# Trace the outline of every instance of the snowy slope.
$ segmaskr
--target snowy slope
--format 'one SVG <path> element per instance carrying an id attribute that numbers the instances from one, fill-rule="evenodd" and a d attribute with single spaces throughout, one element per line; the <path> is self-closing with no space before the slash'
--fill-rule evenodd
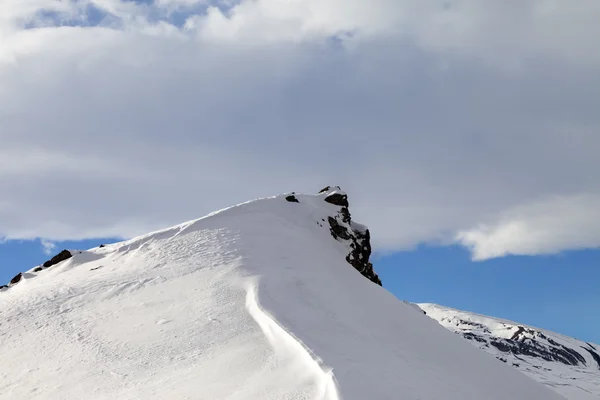
<path id="1" fill-rule="evenodd" d="M 511 399 L 550 400 L 563 398 L 508 366 L 483 353 L 377 285 L 367 267 L 360 272 L 349 264 L 350 241 L 333 235 L 327 218 L 339 219 L 341 207 L 323 201 L 331 192 L 314 195 L 295 195 L 296 202 L 287 201 L 284 195 L 245 203 L 175 227 L 123 242 L 81 252 L 72 251 L 73 257 L 45 269 L 24 273 L 19 281 L 0 291 L 0 399 L 159 399 L 364 400 L 368 399 L 441 400 L 504 400 Z M 344 224 L 366 235 L 366 228 L 342 217 Z"/>
<path id="2" fill-rule="evenodd" d="M 508 321 L 453 309 L 433 304 L 418 304 L 432 318 L 438 321 L 441 325 L 467 339 L 473 344 L 502 361 L 572 400 L 600 400 L 600 345 L 588 343 L 552 332 Z"/>

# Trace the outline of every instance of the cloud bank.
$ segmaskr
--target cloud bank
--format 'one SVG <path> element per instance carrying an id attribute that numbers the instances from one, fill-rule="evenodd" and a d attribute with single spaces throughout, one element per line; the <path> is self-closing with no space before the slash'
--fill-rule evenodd
<path id="1" fill-rule="evenodd" d="M 407 250 L 420 243 L 459 243 L 470 248 L 476 260 L 512 254 L 540 254 L 600 246 L 600 112 L 600 54 L 597 50 L 599 2 L 583 0 L 575 7 L 553 0 L 479 2 L 474 0 L 421 2 L 398 0 L 246 0 L 215 2 L 191 0 L 124 1 L 120 0 L 61 1 L 30 0 L 0 2 L 0 236 L 9 239 L 43 238 L 51 241 L 100 237 L 127 237 L 197 217 L 230 204 L 283 191 L 314 191 L 327 184 L 340 184 L 350 193 L 355 218 L 370 225 L 379 251 Z"/>

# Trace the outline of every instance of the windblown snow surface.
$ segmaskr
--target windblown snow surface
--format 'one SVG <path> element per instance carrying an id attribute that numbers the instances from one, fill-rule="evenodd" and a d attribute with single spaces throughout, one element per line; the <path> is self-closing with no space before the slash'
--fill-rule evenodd
<path id="1" fill-rule="evenodd" d="M 349 247 L 333 238 L 323 220 L 340 209 L 323 201 L 324 195 L 297 195 L 298 203 L 290 203 L 282 195 L 245 203 L 178 226 L 105 247 L 73 253 L 75 257 L 37 273 L 29 271 L 18 284 L 0 292 L 0 399 L 95 399 L 320 400 L 415 399 L 505 400 L 510 399 L 549 400 L 563 398 L 536 382 L 482 352 L 361 275 L 344 260 Z"/>
<path id="2" fill-rule="evenodd" d="M 540 382 L 571 400 L 600 400 L 600 346 L 545 330 L 509 321 L 445 307 L 435 304 L 426 303 L 417 305 L 432 318 L 451 331 L 467 339 L 474 345 L 507 364 Z"/>

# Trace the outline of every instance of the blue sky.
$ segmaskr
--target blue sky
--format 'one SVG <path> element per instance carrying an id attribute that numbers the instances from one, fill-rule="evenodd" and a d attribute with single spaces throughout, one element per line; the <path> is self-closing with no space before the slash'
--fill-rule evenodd
<path id="1" fill-rule="evenodd" d="M 40 240 L 29 240 L 7 241 L 0 244 L 0 284 L 6 284 L 13 277 L 20 272 L 28 270 L 48 260 L 63 249 L 87 249 L 92 248 L 104 243 L 109 243 L 119 241 L 116 239 L 90 239 L 92 240 L 74 241 L 66 241 L 58 243 L 51 243 L 57 247 L 47 251 Z"/>
<path id="2" fill-rule="evenodd" d="M 547 329 L 583 340 L 600 343 L 600 319 L 597 314 L 600 307 L 600 250 L 573 251 L 551 256 L 511 256 L 479 262 L 472 262 L 468 251 L 460 247 L 434 247 L 422 246 L 415 250 L 383 256 L 374 255 L 375 267 L 383 281 L 384 287 L 401 299 L 416 302 L 430 302 L 506 319 Z M 17 273 L 31 268 L 50 258 L 39 241 L 12 241 L 0 245 L 0 283 L 6 283 Z M 117 240 L 107 238 L 82 241 L 57 243 L 52 255 L 63 249 L 86 249 Z"/>
<path id="3" fill-rule="evenodd" d="M 600 339 L 600 319 L 597 314 L 600 307 L 600 250 L 571 251 L 556 255 L 542 256 L 510 256 L 484 261 L 472 262 L 468 251 L 460 247 L 420 247 L 417 251 L 404 252 L 376 259 L 375 264 L 386 288 L 402 299 L 417 302 L 430 302 L 544 328 L 583 340 L 599 343 Z"/>

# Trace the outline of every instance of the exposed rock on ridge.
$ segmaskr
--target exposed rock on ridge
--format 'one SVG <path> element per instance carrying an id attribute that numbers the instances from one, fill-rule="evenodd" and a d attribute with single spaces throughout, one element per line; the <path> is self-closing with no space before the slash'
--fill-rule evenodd
<path id="1" fill-rule="evenodd" d="M 44 264 L 33 269 L 33 272 L 40 272 L 44 270 L 42 269 L 48 268 L 72 257 L 73 255 L 67 250 L 63 250 L 55 256 L 49 260 L 43 263 Z M 23 273 L 21 272 L 12 278 L 8 285 L 4 285 L 0 286 L 0 289 L 6 289 L 10 287 L 15 285 L 21 281 L 23 277 Z"/>
<path id="2" fill-rule="evenodd" d="M 22 279 L 23 275 L 23 273 L 19 273 L 14 277 L 13 277 L 9 283 L 9 285 L 13 285 L 17 283 Z"/>
<path id="3" fill-rule="evenodd" d="M 506 330 L 516 330 L 510 338 L 494 337 L 493 333 L 485 326 L 461 319 L 456 319 L 456 326 L 474 326 L 482 328 L 483 336 L 473 331 L 464 329 L 460 332 L 464 338 L 482 343 L 484 347 L 492 346 L 504 353 L 509 353 L 516 356 L 528 356 L 534 358 L 538 358 L 550 362 L 560 363 L 569 366 L 575 366 L 584 367 L 588 366 L 588 362 L 576 348 L 567 347 L 563 344 L 557 342 L 539 330 L 521 326 L 512 326 L 506 325 Z M 600 356 L 593 349 L 579 346 L 589 352 L 597 363 L 596 368 L 600 370 Z"/>
<path id="4" fill-rule="evenodd" d="M 66 260 L 72 257 L 72 254 L 67 250 L 63 250 L 51 259 L 45 262 L 44 263 L 42 267 L 47 268 L 54 265 Z"/>
<path id="5" fill-rule="evenodd" d="M 419 304 L 420 308 L 426 310 L 428 315 L 435 319 L 444 327 L 470 341 L 473 345 L 494 356 L 499 360 L 540 381 L 570 399 L 589 399 L 588 394 L 600 399 L 600 351 L 592 344 L 542 329 L 527 326 L 509 321 L 430 304 Z M 577 393 L 583 393 L 583 397 L 577 397 Z"/>
<path id="6" fill-rule="evenodd" d="M 370 232 L 366 227 L 352 221 L 349 209 L 349 204 L 347 196 L 338 186 L 332 187 L 328 186 L 318 193 L 325 196 L 324 201 L 340 207 L 340 209 L 336 215 L 328 217 L 331 235 L 337 240 L 348 244 L 351 250 L 345 260 L 364 276 L 373 282 L 381 286 L 382 282 L 374 270 L 372 264 L 369 260 L 372 251 L 370 241 Z"/>

